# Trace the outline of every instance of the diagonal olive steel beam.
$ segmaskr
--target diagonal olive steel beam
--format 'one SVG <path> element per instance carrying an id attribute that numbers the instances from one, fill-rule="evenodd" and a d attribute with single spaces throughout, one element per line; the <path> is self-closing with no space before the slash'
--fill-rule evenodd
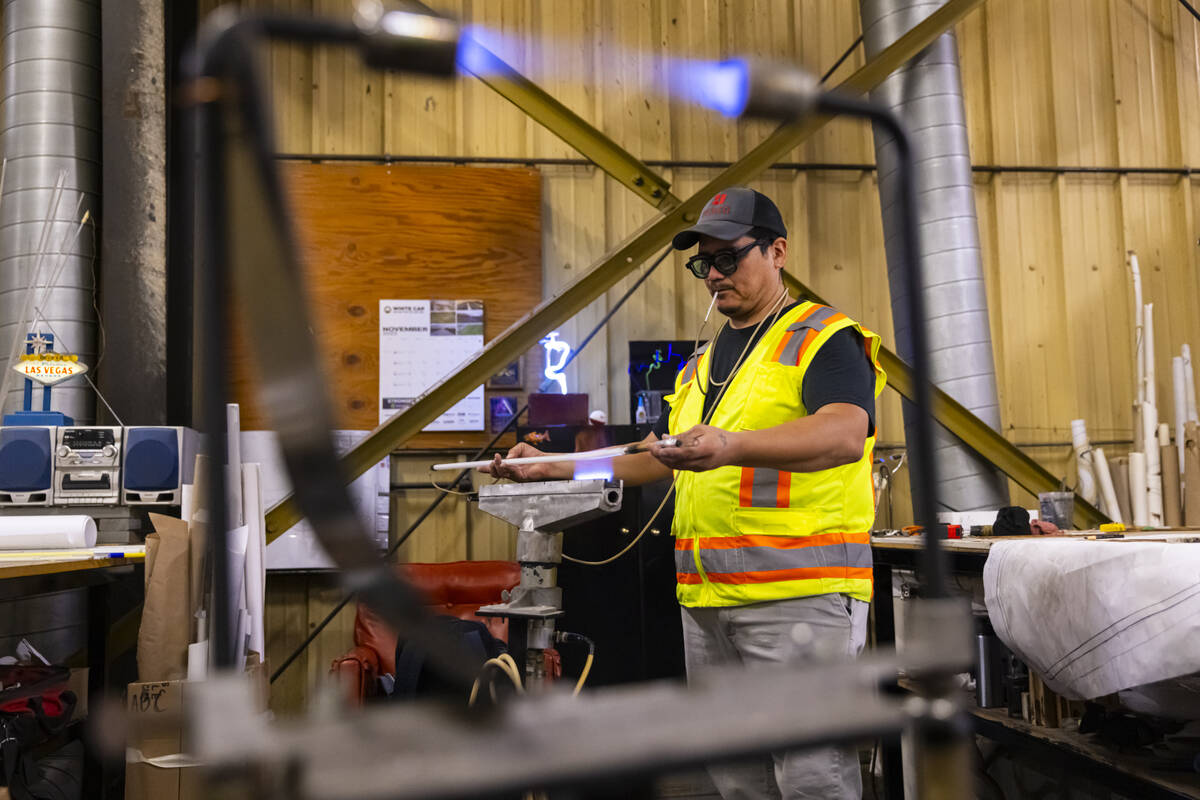
<path id="1" fill-rule="evenodd" d="M 695 221 L 706 200 L 718 190 L 751 180 L 791 151 L 829 121 L 829 117 L 815 116 L 779 127 L 743 158 L 731 165 L 693 195 L 643 227 L 557 295 L 545 301 L 493 340 L 476 356 L 415 401 L 413 405 L 381 424 L 341 459 L 346 480 L 352 480 L 383 459 L 522 352 L 532 347 L 545 333 L 575 315 L 665 245 L 678 230 Z M 944 5 L 849 77 L 838 89 L 852 93 L 865 93 L 922 50 L 984 0 L 948 0 Z M 266 516 L 266 541 L 272 541 L 301 519 L 290 494 L 270 509 Z"/>
<path id="2" fill-rule="evenodd" d="M 1035 495 L 1040 492 L 1059 491 L 1061 480 L 1052 474 L 938 387 L 932 386 L 933 416 L 938 423 L 1021 486 Z M 910 401 L 916 399 L 911 365 L 885 347 L 881 347 L 879 355 L 880 363 L 887 375 L 887 385 Z M 1110 520 L 1101 511 L 1077 494 L 1074 507 L 1074 525 L 1081 530 L 1093 529 Z M 830 304 L 788 272 L 783 272 L 783 278 L 791 291 L 819 303 Z"/>
<path id="3" fill-rule="evenodd" d="M 580 153 L 602 170 L 653 206 L 666 211 L 678 205 L 680 200 L 670 193 L 668 182 L 554 97 L 483 46 L 474 40 L 472 63 L 478 61 L 484 66 L 471 72 L 481 81 Z M 413 6 L 435 13 L 422 3 L 414 2 Z"/>

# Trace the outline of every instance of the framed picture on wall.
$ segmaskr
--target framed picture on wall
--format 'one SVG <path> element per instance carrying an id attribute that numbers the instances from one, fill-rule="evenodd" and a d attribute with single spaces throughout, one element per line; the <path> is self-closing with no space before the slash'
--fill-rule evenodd
<path id="1" fill-rule="evenodd" d="M 518 406 L 518 398 L 514 396 L 494 396 L 489 398 L 490 410 L 490 431 L 497 434 L 506 427 L 516 413 Z"/>
<path id="2" fill-rule="evenodd" d="M 516 359 L 491 377 L 487 383 L 487 388 L 504 389 L 519 388 L 523 386 L 523 378 L 521 366 L 521 359 Z"/>

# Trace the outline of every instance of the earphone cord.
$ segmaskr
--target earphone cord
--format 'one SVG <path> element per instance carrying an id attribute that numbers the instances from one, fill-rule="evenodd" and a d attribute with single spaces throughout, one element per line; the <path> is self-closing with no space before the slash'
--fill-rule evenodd
<path id="1" fill-rule="evenodd" d="M 754 330 L 740 354 L 729 374 L 719 382 L 714 380 L 710 372 L 708 378 L 709 389 L 713 386 L 723 387 L 728 385 L 737 373 L 752 346 L 757 341 L 760 329 L 769 319 L 772 326 L 785 306 L 788 295 L 787 288 L 783 287 L 781 293 L 772 306 L 772 312 L 757 323 Z M 700 380 L 699 369 L 700 355 L 696 354 L 696 384 L 703 398 L 707 399 L 707 392 Z M 724 392 L 722 391 L 701 423 L 706 425 Z M 707 322 L 707 316 L 697 334 L 693 352 L 699 351 L 699 338 Z M 714 336 L 709 348 L 715 352 L 715 343 L 724 325 Z"/>

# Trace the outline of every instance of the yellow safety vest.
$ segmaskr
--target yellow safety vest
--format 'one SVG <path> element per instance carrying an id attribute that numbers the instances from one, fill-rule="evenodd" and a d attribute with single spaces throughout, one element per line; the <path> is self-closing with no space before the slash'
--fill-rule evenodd
<path id="1" fill-rule="evenodd" d="M 868 535 L 874 521 L 873 451 L 875 436 L 867 437 L 861 459 L 851 464 L 814 472 L 784 472 L 772 469 L 728 466 L 702 472 L 678 471 L 673 532 L 676 539 L 677 596 L 681 605 L 695 607 L 732 606 L 838 592 L 869 602 L 872 594 L 872 562 Z M 852 327 L 860 333 L 875 371 L 875 396 L 880 394 L 887 380 L 878 360 L 881 338 L 830 307 L 805 301 L 779 318 L 752 349 L 718 403 L 709 424 L 730 431 L 766 429 L 808 415 L 802 400 L 803 377 L 819 348 L 836 332 Z M 709 352 L 706 345 L 680 371 L 670 403 L 669 432 L 676 435 L 703 421 L 704 392 L 720 392 L 708 380 Z"/>

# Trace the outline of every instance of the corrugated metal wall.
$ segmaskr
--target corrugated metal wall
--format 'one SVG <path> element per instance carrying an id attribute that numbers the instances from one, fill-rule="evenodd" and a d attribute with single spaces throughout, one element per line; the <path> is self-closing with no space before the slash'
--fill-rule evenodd
<path id="1" fill-rule="evenodd" d="M 1004 432 L 1014 442 L 1047 444 L 1030 451 L 1053 472 L 1068 470 L 1069 420 L 1084 416 L 1094 440 L 1131 439 L 1132 359 L 1131 296 L 1124 252 L 1134 248 L 1141 258 L 1146 298 L 1155 304 L 1160 396 L 1169 396 L 1167 360 L 1184 341 L 1200 347 L 1199 184 L 1191 175 L 994 171 L 994 167 L 1200 168 L 1200 26 L 1173 0 L 993 0 L 974 12 L 957 28 Z M 667 56 L 722 57 L 743 53 L 793 60 L 821 73 L 860 32 L 856 5 L 842 0 L 662 0 L 450 0 L 435 7 L 500 34 L 513 64 L 642 159 L 731 162 L 765 137 L 767 127 L 742 125 L 645 95 L 672 68 Z M 482 84 L 470 78 L 455 84 L 365 73 L 350 53 L 279 47 L 268 55 L 281 151 L 295 153 L 553 158 L 577 155 Z M 869 170 L 790 170 L 772 170 L 753 185 L 775 197 L 791 227 L 790 269 L 837 305 L 891 341 L 891 321 L 875 175 Z M 544 291 L 555 292 L 656 213 L 625 189 L 590 167 L 545 166 Z M 573 366 L 571 380 L 620 422 L 626 419 L 626 340 L 693 336 L 707 303 L 702 287 L 669 260 Z M 873 164 L 870 130 L 857 124 L 834 121 L 789 158 L 804 163 Z M 443 547 L 453 532 L 432 527 L 415 538 L 408 555 L 415 560 L 465 556 L 467 543 Z M 662 169 L 677 196 L 688 196 L 715 174 L 716 166 Z M 624 290 L 632 277 L 562 328 L 566 338 L 580 338 Z M 903 437 L 898 399 L 887 391 L 878 410 L 881 443 L 898 442 Z M 344 0 L 294 0 L 260 5 L 346 15 L 351 5 Z M 508 542 L 500 532 L 472 549 L 473 558 L 506 557 Z M 833 76 L 835 83 L 864 62 L 860 49 Z"/>

